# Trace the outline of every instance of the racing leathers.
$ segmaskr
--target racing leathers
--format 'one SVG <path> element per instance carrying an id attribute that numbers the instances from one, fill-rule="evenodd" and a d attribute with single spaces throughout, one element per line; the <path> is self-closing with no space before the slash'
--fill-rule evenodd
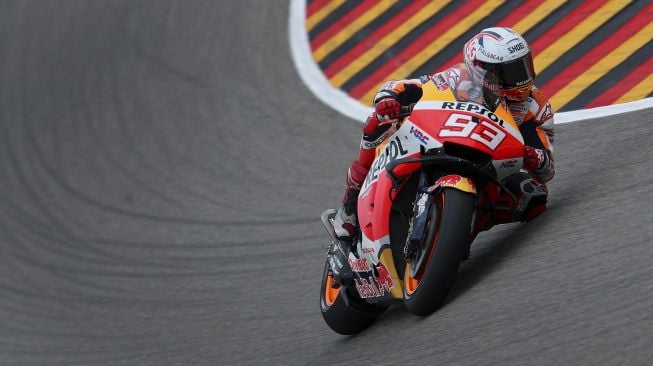
<path id="1" fill-rule="evenodd" d="M 336 215 L 335 230 L 341 238 L 354 237 L 357 228 L 356 209 L 357 197 L 375 156 L 375 149 L 397 130 L 396 120 L 401 108 L 417 102 L 422 96 L 422 85 L 431 80 L 439 87 L 449 87 L 460 101 L 471 101 L 483 104 L 483 90 L 472 81 L 465 64 L 461 63 L 444 71 L 417 79 L 389 81 L 382 86 L 374 98 L 375 110 L 365 121 L 358 157 L 349 167 L 347 177 L 347 189 L 343 198 L 343 206 Z M 523 168 L 528 172 L 521 172 L 504 179 L 502 183 L 518 199 L 511 211 L 495 214 L 492 224 L 520 221 L 530 221 L 546 210 L 546 204 L 548 192 L 546 185 L 554 176 L 553 151 L 554 130 L 552 109 L 548 100 L 539 89 L 533 86 L 529 97 L 522 101 L 504 100 L 522 134 L 525 146 Z"/>

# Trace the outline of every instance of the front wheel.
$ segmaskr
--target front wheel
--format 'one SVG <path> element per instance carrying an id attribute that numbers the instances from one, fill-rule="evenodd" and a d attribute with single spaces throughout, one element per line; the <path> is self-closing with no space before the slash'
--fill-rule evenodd
<path id="1" fill-rule="evenodd" d="M 411 258 L 407 260 L 404 272 L 404 300 L 406 308 L 411 313 L 424 316 L 436 311 L 443 303 L 454 280 L 461 262 L 470 244 L 472 220 L 474 212 L 475 200 L 473 195 L 452 188 L 444 188 L 434 200 L 429 210 L 428 232 L 421 246 Z"/>
<path id="2" fill-rule="evenodd" d="M 345 335 L 351 335 L 359 333 L 368 327 L 385 311 L 385 307 L 378 307 L 367 304 L 352 295 L 348 296 L 350 304 L 346 304 L 340 291 L 346 291 L 345 287 L 340 286 L 336 288 L 332 287 L 333 279 L 329 272 L 328 263 L 327 263 L 324 270 L 321 287 L 320 298 L 320 307 L 323 318 L 329 327 L 336 332 Z"/>

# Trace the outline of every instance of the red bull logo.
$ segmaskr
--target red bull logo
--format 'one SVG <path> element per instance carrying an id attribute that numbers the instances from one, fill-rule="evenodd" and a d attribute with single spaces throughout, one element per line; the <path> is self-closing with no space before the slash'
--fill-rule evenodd
<path id="1" fill-rule="evenodd" d="M 352 270 L 352 271 L 361 272 L 365 272 L 371 270 L 371 269 L 368 265 L 367 259 L 366 258 L 362 258 L 354 260 L 350 258 L 348 262 Z"/>
<path id="2" fill-rule="evenodd" d="M 458 175 L 448 175 L 443 177 L 442 177 L 432 186 L 428 188 L 427 192 L 432 192 L 440 187 L 451 187 L 467 192 L 476 194 L 476 189 L 473 183 L 469 178 L 465 178 Z"/>
<path id="3" fill-rule="evenodd" d="M 379 297 L 383 296 L 387 293 L 394 287 L 394 283 L 387 268 L 383 263 L 379 262 L 376 268 L 379 276 L 365 278 L 355 279 L 355 287 L 361 298 Z"/>
<path id="4" fill-rule="evenodd" d="M 389 292 L 394 286 L 393 281 L 387 268 L 383 263 L 379 262 L 376 268 L 377 268 L 378 276 L 376 277 L 376 281 L 380 290 Z"/>

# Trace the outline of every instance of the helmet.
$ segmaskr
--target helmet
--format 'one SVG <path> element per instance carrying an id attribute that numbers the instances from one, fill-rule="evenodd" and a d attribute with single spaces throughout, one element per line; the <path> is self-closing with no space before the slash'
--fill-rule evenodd
<path id="1" fill-rule="evenodd" d="M 524 38 L 510 28 L 501 27 L 485 28 L 464 45 L 464 62 L 474 81 L 478 85 L 493 91 L 500 96 L 510 100 L 519 101 L 524 101 L 530 94 L 535 74 L 531 50 Z"/>

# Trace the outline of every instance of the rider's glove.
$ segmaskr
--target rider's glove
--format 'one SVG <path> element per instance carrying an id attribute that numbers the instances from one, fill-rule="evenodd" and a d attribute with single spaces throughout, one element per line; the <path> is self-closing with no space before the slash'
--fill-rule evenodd
<path id="1" fill-rule="evenodd" d="M 380 122 L 394 120 L 398 118 L 401 112 L 401 107 L 400 103 L 396 100 L 392 98 L 385 98 L 380 100 L 376 103 L 375 110 L 377 118 Z"/>
<path id="2" fill-rule="evenodd" d="M 530 146 L 525 146 L 524 151 L 524 161 L 523 168 L 529 171 L 536 170 L 542 168 L 546 162 L 547 156 L 545 151 L 541 149 L 537 149 Z"/>

